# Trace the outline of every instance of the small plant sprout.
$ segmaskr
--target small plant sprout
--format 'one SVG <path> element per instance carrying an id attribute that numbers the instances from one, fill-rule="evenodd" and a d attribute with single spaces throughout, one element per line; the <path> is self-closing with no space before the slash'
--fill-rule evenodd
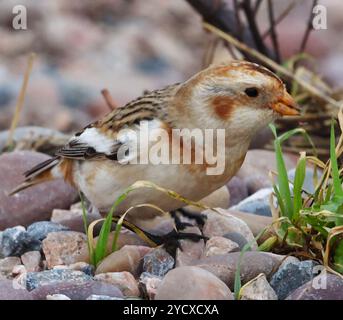
<path id="1" fill-rule="evenodd" d="M 307 139 L 311 141 L 304 129 L 295 129 L 278 136 L 275 126 L 271 125 L 271 129 L 275 137 L 274 143 L 277 166 L 277 181 L 273 181 L 274 196 L 277 201 L 276 208 L 272 200 L 271 204 L 274 220 L 274 235 L 270 236 L 259 248 L 263 250 L 271 249 L 275 252 L 291 254 L 320 261 L 331 271 L 342 276 L 343 272 L 343 193 L 341 177 L 342 169 L 340 169 L 338 160 L 343 151 L 343 135 L 342 132 L 337 145 L 336 144 L 334 120 L 332 120 L 330 138 L 330 158 L 325 164 L 315 156 L 307 156 L 305 152 L 301 152 L 296 166 L 294 180 L 289 182 L 282 150 L 282 142 L 297 133 L 304 134 Z M 306 173 L 306 169 L 308 165 L 314 166 L 314 176 L 315 190 L 312 195 L 303 189 Z M 341 109 L 338 116 L 341 132 L 343 128 L 343 113 Z M 322 173 L 321 178 L 317 179 L 317 168 L 321 169 Z"/>

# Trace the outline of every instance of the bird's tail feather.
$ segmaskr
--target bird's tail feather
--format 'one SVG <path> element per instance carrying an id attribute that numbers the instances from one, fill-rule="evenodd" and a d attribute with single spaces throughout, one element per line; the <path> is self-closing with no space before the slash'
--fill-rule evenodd
<path id="1" fill-rule="evenodd" d="M 55 178 L 51 171 L 52 167 L 53 168 L 60 163 L 60 156 L 56 156 L 41 163 L 40 163 L 31 169 L 25 172 L 24 174 L 25 178 L 24 182 L 19 185 L 14 189 L 10 191 L 9 195 L 13 195 L 25 189 L 37 184 L 54 179 Z"/>

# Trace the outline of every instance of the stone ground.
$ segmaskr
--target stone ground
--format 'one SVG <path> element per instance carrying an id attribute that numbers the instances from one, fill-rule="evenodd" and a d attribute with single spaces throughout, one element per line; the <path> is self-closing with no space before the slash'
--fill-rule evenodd
<path id="1" fill-rule="evenodd" d="M 221 208 L 220 215 L 210 210 L 202 213 L 208 217 L 201 231 L 197 225 L 188 229 L 193 232 L 206 235 L 210 240 L 195 243 L 188 240 L 182 240 L 182 251 L 178 249 L 174 257 L 161 247 L 152 248 L 130 231 L 123 229 L 118 241 L 118 251 L 109 254 L 96 268 L 90 264 L 86 236 L 83 228 L 82 213 L 77 191 L 60 180 L 33 187 L 13 197 L 6 194 L 22 180 L 22 173 L 33 165 L 48 158 L 56 148 L 68 139 L 69 135 L 109 111 L 100 94 L 101 89 L 108 88 L 117 104 L 121 105 L 141 94 L 145 89 L 153 89 L 184 80 L 199 70 L 210 36 L 203 32 L 200 19 L 183 0 L 168 1 L 150 0 L 52 1 L 21 0 L 28 9 L 28 31 L 16 31 L 11 28 L 10 17 L 15 0 L 0 2 L 0 131 L 0 150 L 4 146 L 26 64 L 29 52 L 35 51 L 37 56 L 31 76 L 19 128 L 15 133 L 16 151 L 0 155 L 0 299 L 84 300 L 115 299 L 214 299 L 233 300 L 234 279 L 242 248 L 251 241 L 251 250 L 244 254 L 240 265 L 242 284 L 240 299 L 248 300 L 307 299 L 343 299 L 343 280 L 334 274 L 317 274 L 318 266 L 311 261 L 300 261 L 296 258 L 256 251 L 257 245 L 254 239 L 272 220 L 268 201 L 271 190 L 268 172 L 276 169 L 274 152 L 258 149 L 250 150 L 240 171 L 224 188 L 218 190 L 204 200 L 208 206 Z M 328 6 L 328 30 L 312 33 L 307 50 L 317 58 L 319 71 L 336 87 L 343 86 L 341 20 L 342 1 L 325 0 L 321 3 Z M 293 54 L 302 34 L 298 31 L 305 26 L 304 17 L 307 8 L 300 5 L 297 11 L 280 25 L 281 51 L 288 57 Z M 171 226 L 170 219 L 156 221 L 149 226 L 153 230 L 168 230 Z M 289 153 L 285 158 L 291 176 L 298 158 Z M 89 222 L 98 219 L 99 214 L 95 210 L 88 212 Z M 311 189 L 311 170 L 307 174 L 306 187 Z M 45 142 L 33 146 L 32 141 L 43 140 Z"/>
<path id="2" fill-rule="evenodd" d="M 29 168 L 33 162 L 42 160 L 47 156 L 33 151 L 14 151 L 0 156 L 0 295 L 0 299 L 47 299 L 51 300 L 120 299 L 215 299 L 233 300 L 234 279 L 239 261 L 242 286 L 239 299 L 248 300 L 306 299 L 343 299 L 343 282 L 341 278 L 330 274 L 318 274 L 317 264 L 310 260 L 300 261 L 296 258 L 257 251 L 256 235 L 272 222 L 268 201 L 271 190 L 267 175 L 266 161 L 271 169 L 275 167 L 274 152 L 261 150 L 249 150 L 247 159 L 234 179 L 225 186 L 204 199 L 204 203 L 217 208 L 218 212 L 207 210 L 202 212 L 207 218 L 203 228 L 193 225 L 184 231 L 206 235 L 209 240 L 196 242 L 181 240 L 182 251 L 178 248 L 174 257 L 162 247 L 152 248 L 135 234 L 124 228 L 120 235 L 116 251 L 110 254 L 96 267 L 90 265 L 87 238 L 83 230 L 82 211 L 76 192 L 61 180 L 33 187 L 10 198 L 7 194 L 21 179 L 20 173 Z M 151 232 L 173 227 L 170 218 L 153 221 L 149 227 Z M 289 169 L 293 168 L 296 162 L 295 156 L 286 154 L 286 163 Z M 248 242 L 251 248 L 240 259 L 240 252 Z M 89 212 L 89 222 L 100 217 L 95 212 Z M 327 291 L 317 285 L 323 282 L 325 276 Z M 312 176 L 310 171 L 307 179 L 309 184 Z"/>

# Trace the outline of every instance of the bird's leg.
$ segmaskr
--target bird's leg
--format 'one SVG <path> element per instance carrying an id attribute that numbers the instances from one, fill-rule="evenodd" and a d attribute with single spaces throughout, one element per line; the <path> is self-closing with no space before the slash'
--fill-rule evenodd
<path id="1" fill-rule="evenodd" d="M 194 233 L 180 232 L 176 229 L 174 229 L 170 232 L 164 235 L 155 235 L 143 230 L 124 219 L 123 226 L 137 234 L 143 240 L 153 247 L 160 246 L 158 245 L 163 245 L 167 252 L 174 256 L 178 247 L 181 251 L 182 249 L 181 245 L 179 240 L 186 239 L 196 242 L 202 240 L 202 239 L 207 240 L 208 238 L 202 235 L 196 234 Z M 120 218 L 115 216 L 112 221 L 117 222 Z"/>
<path id="2" fill-rule="evenodd" d="M 192 241 L 197 242 L 201 240 L 208 240 L 208 238 L 202 235 L 196 234 L 197 233 L 179 232 L 178 230 L 174 229 L 172 231 L 164 235 L 159 236 L 150 234 L 146 232 L 146 236 L 148 237 L 158 245 L 163 245 L 163 246 L 168 253 L 175 257 L 176 251 L 179 248 L 182 252 L 182 247 L 180 241 L 181 240 L 186 240 L 187 239 Z"/>
<path id="3" fill-rule="evenodd" d="M 196 242 L 202 240 L 207 240 L 208 238 L 204 236 L 195 233 L 181 232 L 178 230 L 183 230 L 194 225 L 188 222 L 183 222 L 180 216 L 184 217 L 191 220 L 195 220 L 196 223 L 201 230 L 203 226 L 207 217 L 203 214 L 195 213 L 190 212 L 183 208 L 178 209 L 170 212 L 171 217 L 174 219 L 175 227 L 172 231 L 165 235 L 159 237 L 161 238 L 155 240 L 162 242 L 167 252 L 174 256 L 175 256 L 176 252 L 176 248 L 182 250 L 180 240 L 187 239 Z"/>
<path id="4" fill-rule="evenodd" d="M 200 227 L 200 230 L 204 225 L 207 218 L 206 215 L 199 213 L 195 213 L 188 210 L 184 208 L 180 208 L 171 212 L 170 213 L 173 218 L 175 222 L 176 227 L 178 230 L 182 230 L 186 228 L 184 227 L 191 226 L 191 224 L 182 222 L 179 218 L 178 213 L 182 216 L 191 220 L 195 220 L 196 224 Z M 182 225 L 180 226 L 184 228 L 178 228 L 178 223 Z"/>
<path id="5" fill-rule="evenodd" d="M 179 230 L 183 230 L 187 227 L 192 226 L 192 224 L 187 222 L 182 222 L 178 214 L 178 213 L 183 214 L 180 212 L 182 211 L 177 209 L 177 210 L 170 211 L 170 215 L 173 219 L 175 224 L 176 229 Z"/>

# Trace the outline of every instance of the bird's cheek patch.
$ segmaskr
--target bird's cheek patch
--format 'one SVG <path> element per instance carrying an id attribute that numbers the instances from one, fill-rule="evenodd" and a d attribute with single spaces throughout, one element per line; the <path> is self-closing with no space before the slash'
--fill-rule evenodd
<path id="1" fill-rule="evenodd" d="M 235 102 L 232 98 L 223 96 L 217 96 L 219 97 L 215 97 L 212 101 L 212 106 L 215 112 L 218 116 L 220 118 L 225 120 L 229 118 L 232 112 L 235 107 Z"/>

